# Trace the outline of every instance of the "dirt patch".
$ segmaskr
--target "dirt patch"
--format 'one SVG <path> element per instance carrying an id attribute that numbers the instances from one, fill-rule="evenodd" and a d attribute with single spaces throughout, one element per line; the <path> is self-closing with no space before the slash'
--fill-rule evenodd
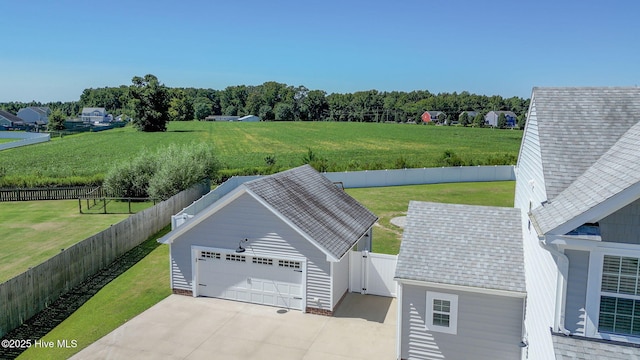
<path id="1" fill-rule="evenodd" d="M 33 224 L 29 227 L 33 229 L 33 230 L 40 231 L 45 231 L 52 230 L 60 228 L 60 224 L 55 222 L 43 222 L 41 223 Z"/>

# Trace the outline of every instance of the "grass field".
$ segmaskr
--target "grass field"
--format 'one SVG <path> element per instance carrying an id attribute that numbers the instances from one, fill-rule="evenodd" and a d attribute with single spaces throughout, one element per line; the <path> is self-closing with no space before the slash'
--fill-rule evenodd
<path id="1" fill-rule="evenodd" d="M 457 183 L 370 188 L 345 189 L 349 194 L 364 205 L 379 217 L 378 224 L 374 227 L 373 236 L 373 251 L 378 253 L 397 254 L 399 251 L 402 229 L 390 223 L 391 218 L 406 215 L 408 204 L 410 200 L 478 205 L 513 207 L 515 188 L 515 182 L 511 181 L 501 182 Z"/>
<path id="2" fill-rule="evenodd" d="M 62 250 L 128 217 L 130 214 L 84 215 L 79 214 L 77 200 L 58 200 L 56 201 L 0 202 L 0 283 L 9 279 L 44 261 Z"/>
<path id="3" fill-rule="evenodd" d="M 20 140 L 20 139 L 3 138 L 0 138 L 0 143 L 4 143 Z"/>
<path id="4" fill-rule="evenodd" d="M 196 142 L 205 142 L 213 144 L 220 160 L 225 168 L 255 171 L 256 167 L 266 168 L 265 156 L 275 155 L 277 167 L 288 168 L 300 165 L 309 147 L 318 156 L 327 159 L 332 171 L 391 168 L 440 166 L 439 161 L 445 150 L 451 150 L 469 165 L 477 165 L 501 162 L 506 158 L 515 161 L 523 132 L 516 130 L 505 130 L 436 126 L 366 123 L 311 122 L 266 122 L 250 123 L 228 122 L 174 122 L 169 124 L 167 133 L 142 133 L 128 127 L 93 133 L 84 133 L 52 139 L 52 141 L 21 148 L 4 150 L 0 159 L 0 168 L 7 174 L 0 178 L 0 186 L 33 186 L 53 183 L 69 185 L 101 182 L 106 172 L 113 164 L 130 159 L 144 149 L 155 150 L 170 143 L 185 144 Z"/>
<path id="5" fill-rule="evenodd" d="M 163 245 L 156 248 L 142 260 L 102 289 L 78 310 L 42 339 L 48 341 L 56 341 L 60 339 L 77 340 L 78 348 L 72 349 L 29 349 L 17 359 L 66 359 L 110 332 L 128 320 L 152 306 L 170 294 L 169 283 L 168 247 Z M 374 251 L 379 252 L 397 254 L 401 232 L 401 229 L 389 224 L 389 220 L 393 217 L 405 214 L 410 200 L 504 206 L 512 206 L 515 182 L 488 182 L 486 183 L 463 183 L 353 189 L 348 189 L 348 193 L 369 208 L 381 218 L 381 225 L 374 230 Z M 155 246 L 153 238 L 144 246 Z"/>

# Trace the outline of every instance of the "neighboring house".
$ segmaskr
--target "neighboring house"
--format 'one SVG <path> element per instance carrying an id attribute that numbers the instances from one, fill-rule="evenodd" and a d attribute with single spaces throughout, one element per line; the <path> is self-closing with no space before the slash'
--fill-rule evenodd
<path id="1" fill-rule="evenodd" d="M 398 307 L 398 359 L 518 359 L 522 357 L 525 333 L 523 316 L 526 301 L 525 280 L 520 209 L 511 208 L 433 203 L 410 201 L 395 277 L 399 284 Z"/>
<path id="2" fill-rule="evenodd" d="M 473 123 L 473 122 L 475 118 L 478 113 L 477 111 L 465 111 L 461 112 L 458 118 L 458 122 L 459 121 L 462 114 L 466 113 L 468 117 L 469 123 Z"/>
<path id="3" fill-rule="evenodd" d="M 9 129 L 24 129 L 25 125 L 22 119 L 6 111 L 0 110 L 0 128 Z"/>
<path id="4" fill-rule="evenodd" d="M 247 115 L 237 119 L 237 121 L 248 122 L 258 122 L 261 120 L 260 117 L 253 115 Z"/>
<path id="5" fill-rule="evenodd" d="M 371 250 L 371 229 L 378 218 L 309 165 L 299 167 L 244 183 L 239 186 L 173 230 L 158 241 L 170 245 L 171 287 L 176 294 L 214 297 L 296 309 L 312 313 L 331 315 L 348 290 L 349 284 L 349 254 L 352 249 Z"/>
<path id="6" fill-rule="evenodd" d="M 515 113 L 511 111 L 489 111 L 485 116 L 485 124 L 494 127 L 498 127 L 498 119 L 500 114 L 504 114 L 506 118 L 506 128 L 512 128 L 516 127 L 517 123 L 517 117 Z"/>
<path id="7" fill-rule="evenodd" d="M 240 117 L 240 116 L 220 115 L 210 115 L 205 118 L 205 121 L 237 121 Z"/>
<path id="8" fill-rule="evenodd" d="M 515 207 L 522 209 L 525 264 L 528 297 L 525 321 L 529 346 L 527 355 L 529 359 L 640 359 L 640 193 L 640 88 L 534 88 L 532 95 L 516 171 Z"/>
<path id="9" fill-rule="evenodd" d="M 439 115 L 444 113 L 440 111 L 425 111 L 421 116 L 421 118 L 424 123 L 428 123 L 433 122 L 438 123 L 439 121 Z"/>
<path id="10" fill-rule="evenodd" d="M 103 123 L 112 121 L 112 115 L 108 114 L 105 108 L 101 107 L 83 107 L 81 114 L 81 121 L 88 123 Z"/>
<path id="11" fill-rule="evenodd" d="M 48 124 L 48 116 L 52 113 L 48 107 L 28 107 L 20 109 L 17 113 L 17 116 L 25 122 L 25 123 L 33 125 L 40 126 Z"/>

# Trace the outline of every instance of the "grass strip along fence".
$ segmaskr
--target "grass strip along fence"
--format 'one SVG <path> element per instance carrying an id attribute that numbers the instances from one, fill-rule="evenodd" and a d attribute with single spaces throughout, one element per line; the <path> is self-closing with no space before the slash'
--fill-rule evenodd
<path id="1" fill-rule="evenodd" d="M 84 240 L 62 251 L 48 260 L 5 282 L 0 285 L 0 337 L 4 335 L 47 307 L 62 295 L 72 289 L 90 276 L 107 267 L 117 258 L 135 247 L 170 223 L 171 216 L 209 191 L 210 187 L 209 183 L 202 183 L 182 192 L 152 207 L 135 214 L 103 231 Z"/>
<path id="2" fill-rule="evenodd" d="M 107 267 L 94 274 L 57 299 L 43 310 L 18 327 L 6 334 L 2 339 L 7 340 L 19 339 L 26 345 L 30 343 L 33 347 L 35 341 L 43 337 L 66 319 L 109 283 L 144 258 L 160 245 L 156 240 L 171 229 L 167 225 L 163 230 L 118 258 Z M 14 359 L 27 349 L 24 345 L 14 347 L 0 347 L 0 359 Z"/>

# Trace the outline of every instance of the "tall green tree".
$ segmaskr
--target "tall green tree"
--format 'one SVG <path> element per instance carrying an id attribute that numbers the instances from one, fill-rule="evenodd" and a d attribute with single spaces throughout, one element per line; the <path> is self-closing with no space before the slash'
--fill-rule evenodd
<path id="1" fill-rule="evenodd" d="M 174 97 L 170 100 L 169 115 L 171 121 L 189 121 L 194 119 L 194 111 L 192 99 L 188 98 L 183 90 L 178 90 L 174 93 Z"/>
<path id="2" fill-rule="evenodd" d="M 65 128 L 65 124 L 64 124 L 66 117 L 64 113 L 61 110 L 57 109 L 53 110 L 48 119 L 49 123 L 48 121 L 47 127 L 48 131 L 57 131 L 64 130 Z"/>
<path id="3" fill-rule="evenodd" d="M 468 126 L 470 122 L 469 115 L 466 110 L 459 116 L 459 124 L 460 124 L 464 127 Z"/>
<path id="4" fill-rule="evenodd" d="M 497 127 L 500 129 L 505 129 L 507 126 L 507 119 L 505 114 L 504 113 L 500 113 L 497 120 Z"/>
<path id="5" fill-rule="evenodd" d="M 169 97 L 168 90 L 164 85 L 160 83 L 156 76 L 147 73 L 143 78 L 138 76 L 133 77 L 132 81 L 133 85 L 130 88 L 131 101 L 134 112 L 133 124 L 139 131 L 151 132 L 166 131 L 166 125 L 169 120 Z"/>
<path id="6" fill-rule="evenodd" d="M 209 98 L 205 97 L 199 97 L 194 100 L 194 115 L 197 120 L 204 120 L 207 116 L 212 115 L 212 110 L 213 102 Z"/>
<path id="7" fill-rule="evenodd" d="M 484 115 L 480 112 L 475 116 L 474 121 L 474 125 L 477 127 L 484 127 L 485 125 L 485 119 Z"/>

